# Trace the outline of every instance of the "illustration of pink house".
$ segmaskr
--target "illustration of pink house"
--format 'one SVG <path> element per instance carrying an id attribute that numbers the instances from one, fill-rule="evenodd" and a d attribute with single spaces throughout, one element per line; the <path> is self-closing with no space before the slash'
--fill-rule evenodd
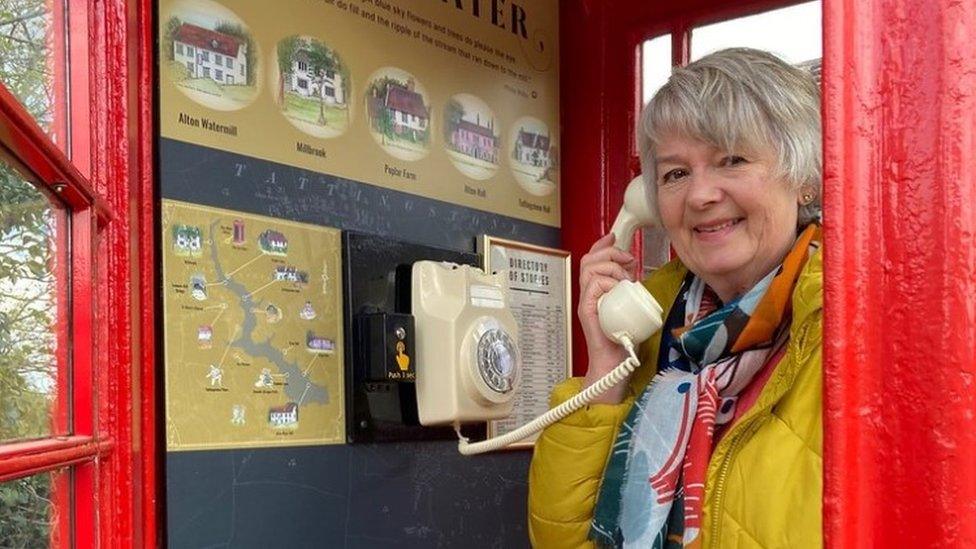
<path id="1" fill-rule="evenodd" d="M 491 163 L 497 163 L 498 139 L 494 132 L 493 120 L 484 125 L 481 124 L 480 115 L 476 115 L 476 122 L 461 119 L 451 134 L 451 144 L 456 151 L 471 157 Z"/>

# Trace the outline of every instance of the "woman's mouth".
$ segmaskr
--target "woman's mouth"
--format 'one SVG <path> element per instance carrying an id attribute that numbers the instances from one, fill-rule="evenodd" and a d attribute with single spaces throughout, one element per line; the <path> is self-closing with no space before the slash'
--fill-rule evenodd
<path id="1" fill-rule="evenodd" d="M 745 218 L 736 218 L 732 219 L 721 220 L 716 222 L 700 224 L 693 227 L 693 231 L 699 238 L 710 239 L 717 237 L 723 236 L 735 228 Z"/>

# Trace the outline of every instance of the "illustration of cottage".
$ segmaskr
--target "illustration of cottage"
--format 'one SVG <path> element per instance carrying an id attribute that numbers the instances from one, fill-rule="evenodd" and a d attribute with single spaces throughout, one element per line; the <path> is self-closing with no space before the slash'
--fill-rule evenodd
<path id="1" fill-rule="evenodd" d="M 272 428 L 280 429 L 285 428 L 294 428 L 298 426 L 298 404 L 294 402 L 289 402 L 283 406 L 277 407 L 273 407 L 269 409 L 268 418 L 269 423 Z"/>
<path id="2" fill-rule="evenodd" d="M 240 38 L 187 23 L 183 23 L 175 32 L 173 38 L 174 60 L 187 68 L 189 78 L 207 78 L 219 84 L 242 85 L 247 83 L 247 45 Z"/>
<path id="3" fill-rule="evenodd" d="M 468 156 L 491 163 L 497 163 L 498 138 L 495 134 L 493 121 L 488 121 L 487 125 L 482 125 L 479 114 L 477 113 L 475 122 L 461 119 L 451 133 L 450 139 L 452 147 L 457 151 Z"/>
<path id="4" fill-rule="evenodd" d="M 288 245 L 287 238 L 281 233 L 272 229 L 268 229 L 260 234 L 258 240 L 261 250 L 267 254 L 283 256 L 287 255 Z"/>
<path id="5" fill-rule="evenodd" d="M 202 233 L 200 227 L 178 224 L 172 228 L 174 251 L 177 255 L 192 256 L 200 256 L 202 248 Z"/>
<path id="6" fill-rule="evenodd" d="M 291 69 L 288 76 L 289 90 L 304 97 L 321 97 L 328 105 L 344 106 L 346 102 L 343 87 L 342 75 L 334 70 L 327 70 L 321 78 L 317 78 L 311 70 L 308 50 L 300 49 L 293 55 L 291 63 Z"/>
<path id="7" fill-rule="evenodd" d="M 430 114 L 421 94 L 415 92 L 415 84 L 413 79 L 409 79 L 403 84 L 391 79 L 383 86 L 373 86 L 373 96 L 369 102 L 370 116 L 374 123 L 379 123 L 385 115 L 389 117 L 390 130 L 397 135 L 409 134 L 415 137 L 426 132 L 429 122 Z M 381 89 L 385 87 L 385 92 Z"/>
<path id="8" fill-rule="evenodd" d="M 276 266 L 272 279 L 275 281 L 283 281 L 292 282 L 300 284 L 307 284 L 309 279 L 308 273 L 305 271 L 301 271 L 293 266 Z"/>
<path id="9" fill-rule="evenodd" d="M 520 128 L 513 153 L 514 159 L 523 164 L 539 168 L 548 168 L 551 164 L 549 153 L 550 145 L 550 139 L 547 135 L 543 135 L 528 131 L 523 128 Z"/>
<path id="10" fill-rule="evenodd" d="M 335 350 L 335 344 L 333 340 L 317 336 L 311 331 L 307 331 L 306 340 L 306 345 L 307 349 L 310 353 L 323 354 L 332 354 Z"/>

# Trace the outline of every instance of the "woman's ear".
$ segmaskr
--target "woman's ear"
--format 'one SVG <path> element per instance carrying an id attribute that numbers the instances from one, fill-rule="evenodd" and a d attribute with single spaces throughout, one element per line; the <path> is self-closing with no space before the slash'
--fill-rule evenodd
<path id="1" fill-rule="evenodd" d="M 797 196 L 797 201 L 800 206 L 807 206 L 813 203 L 816 198 L 815 190 L 810 186 L 804 185 L 800 187 Z"/>

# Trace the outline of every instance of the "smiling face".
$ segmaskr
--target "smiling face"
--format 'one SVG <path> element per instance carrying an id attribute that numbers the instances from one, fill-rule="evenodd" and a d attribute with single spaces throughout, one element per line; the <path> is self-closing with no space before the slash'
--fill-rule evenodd
<path id="1" fill-rule="evenodd" d="M 657 200 L 663 226 L 667 231 L 677 255 L 687 267 L 712 287 L 724 302 L 741 295 L 779 264 L 791 247 L 796 235 L 799 191 L 782 178 L 774 175 L 772 154 L 725 151 L 702 141 L 684 136 L 668 135 L 654 146 Z"/>

